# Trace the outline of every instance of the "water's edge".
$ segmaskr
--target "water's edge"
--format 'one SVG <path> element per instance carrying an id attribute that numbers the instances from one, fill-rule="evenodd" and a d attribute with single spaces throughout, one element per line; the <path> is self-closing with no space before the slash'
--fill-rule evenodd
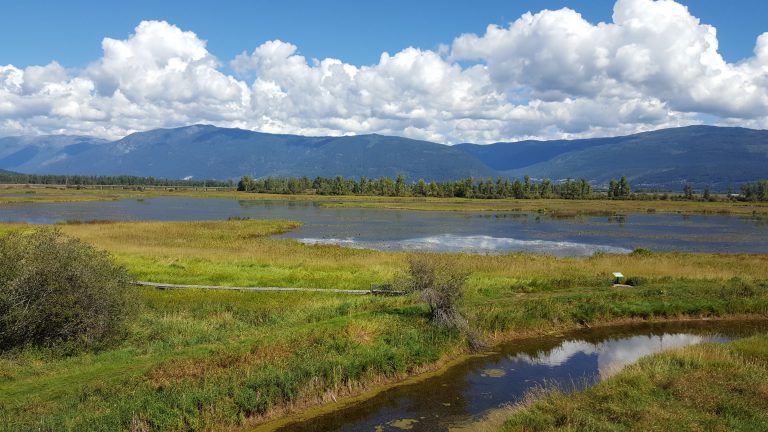
<path id="1" fill-rule="evenodd" d="M 322 400 L 306 400 L 295 403 L 288 407 L 276 408 L 265 417 L 254 418 L 250 426 L 243 429 L 255 432 L 276 431 L 291 425 L 300 424 L 333 412 L 351 407 L 372 399 L 386 391 L 419 383 L 442 374 L 471 360 L 489 357 L 499 353 L 498 349 L 506 345 L 517 342 L 528 342 L 543 338 L 569 338 L 601 331 L 618 329 L 637 330 L 645 326 L 662 325 L 703 325 L 707 323 L 734 324 L 741 322 L 745 323 L 768 325 L 768 317 L 758 314 L 744 314 L 719 317 L 695 317 L 643 319 L 639 318 L 626 318 L 594 323 L 589 327 L 573 325 L 541 330 L 517 331 L 494 335 L 491 348 L 485 352 L 473 354 L 463 349 L 448 353 L 435 363 L 423 365 L 409 374 L 387 378 L 353 390 L 339 398 L 329 395 Z"/>

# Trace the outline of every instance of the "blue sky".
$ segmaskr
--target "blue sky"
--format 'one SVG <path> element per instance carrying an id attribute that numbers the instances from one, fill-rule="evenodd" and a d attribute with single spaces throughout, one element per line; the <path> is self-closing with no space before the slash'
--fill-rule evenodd
<path id="1" fill-rule="evenodd" d="M 0 135 L 77 134 L 116 138 L 137 131 L 202 123 L 274 133 L 325 135 L 380 133 L 448 143 L 610 136 L 700 123 L 768 129 L 768 0 L 629 0 L 385 1 L 161 1 L 135 0 L 128 2 L 49 1 L 5 2 L 0 20 Z"/>
<path id="2" fill-rule="evenodd" d="M 0 16 L 0 52 L 0 63 L 24 67 L 56 60 L 66 67 L 82 67 L 101 56 L 100 43 L 103 37 L 126 38 L 141 20 L 165 20 L 182 28 L 191 30 L 208 42 L 208 49 L 219 58 L 228 60 L 243 51 L 250 51 L 265 40 L 280 39 L 297 45 L 303 55 L 313 58 L 334 57 L 356 65 L 377 63 L 381 52 L 396 52 L 409 46 L 432 49 L 466 32 L 482 33 L 488 24 L 506 25 L 526 12 L 569 7 L 576 10 L 592 23 L 611 21 L 614 0 L 565 1 L 561 0 L 425 1 L 403 0 L 373 1 L 348 0 L 338 1 L 203 1 L 135 0 L 124 2 L 86 1 L 29 1 L 5 2 Z M 768 0 L 689 0 L 683 2 L 695 16 L 717 28 L 721 52 L 730 63 L 751 56 L 756 36 L 767 30 Z"/>

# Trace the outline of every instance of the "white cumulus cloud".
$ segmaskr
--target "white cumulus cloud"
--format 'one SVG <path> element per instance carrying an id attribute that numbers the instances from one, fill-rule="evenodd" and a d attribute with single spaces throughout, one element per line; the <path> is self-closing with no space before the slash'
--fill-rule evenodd
<path id="1" fill-rule="evenodd" d="M 124 40 L 104 38 L 102 58 L 79 70 L 68 70 L 57 63 L 23 68 L 0 64 L 0 135 L 57 133 L 84 134 L 115 138 L 138 130 L 201 123 L 271 132 L 322 135 L 377 133 L 399 135 L 450 143 L 611 135 L 701 122 L 702 117 L 718 124 L 768 128 L 768 32 L 757 38 L 754 56 L 734 64 L 726 62 L 718 51 L 717 30 L 691 15 L 687 8 L 671 0 L 617 0 L 611 23 L 590 23 L 572 9 L 528 13 L 505 26 L 490 25 L 483 34 L 464 34 L 432 51 L 411 47 L 395 53 L 382 53 L 377 64 L 357 66 L 337 58 L 307 59 L 293 43 L 269 40 L 225 63 L 216 58 L 196 34 L 162 21 L 144 21 Z"/>

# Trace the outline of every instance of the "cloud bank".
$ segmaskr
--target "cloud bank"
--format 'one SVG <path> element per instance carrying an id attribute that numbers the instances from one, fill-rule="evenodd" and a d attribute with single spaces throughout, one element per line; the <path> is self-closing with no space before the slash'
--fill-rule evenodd
<path id="1" fill-rule="evenodd" d="M 738 63 L 727 63 L 718 52 L 716 29 L 699 21 L 683 6 L 671 0 L 617 0 L 611 23 L 592 24 L 570 9 L 525 14 L 505 27 L 490 25 L 483 34 L 463 34 L 436 51 L 410 47 L 394 54 L 382 53 L 378 64 L 357 66 L 332 58 L 307 60 L 293 43 L 270 40 L 224 64 L 207 50 L 205 40 L 164 21 L 143 21 L 126 40 L 103 39 L 101 58 L 81 70 L 68 70 L 56 62 L 22 69 L 11 65 L 0 66 L 0 136 L 31 134 L 82 134 L 116 138 L 135 131 L 200 123 L 278 133 L 321 135 L 380 133 L 445 142 L 488 142 L 534 138 L 569 138 L 611 135 L 705 122 L 761 128 L 768 128 L 768 31 L 757 38 L 753 56 Z"/>

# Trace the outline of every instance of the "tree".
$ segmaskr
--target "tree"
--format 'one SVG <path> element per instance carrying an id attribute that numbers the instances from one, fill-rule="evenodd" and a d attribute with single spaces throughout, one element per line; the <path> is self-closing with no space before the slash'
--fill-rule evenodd
<path id="1" fill-rule="evenodd" d="M 250 186 L 252 182 L 251 178 L 248 176 L 242 176 L 238 183 L 237 190 L 240 191 L 251 191 Z"/>
<path id="2" fill-rule="evenodd" d="M 532 187 L 531 180 L 530 176 L 526 175 L 524 177 L 524 181 L 522 187 L 522 192 L 523 198 L 531 198 Z"/>
<path id="3" fill-rule="evenodd" d="M 541 189 L 540 194 L 541 198 L 549 198 L 551 195 L 552 189 L 552 185 L 550 180 L 548 179 L 544 179 L 541 184 Z"/>
<path id="4" fill-rule="evenodd" d="M 415 187 L 414 195 L 423 196 L 427 196 L 428 192 L 427 188 L 428 188 L 426 183 L 423 179 L 419 179 Z"/>
<path id="5" fill-rule="evenodd" d="M 622 176 L 619 182 L 618 187 L 618 196 L 623 197 L 627 197 L 629 196 L 631 191 L 629 183 L 626 177 L 627 176 Z"/>
<path id="6" fill-rule="evenodd" d="M 686 183 L 683 188 L 684 199 L 691 200 L 693 199 L 694 192 L 693 187 L 690 183 Z"/>
<path id="7" fill-rule="evenodd" d="M 609 183 L 608 192 L 608 197 L 611 198 L 616 197 L 618 192 L 618 185 L 615 179 L 611 178 Z"/>

